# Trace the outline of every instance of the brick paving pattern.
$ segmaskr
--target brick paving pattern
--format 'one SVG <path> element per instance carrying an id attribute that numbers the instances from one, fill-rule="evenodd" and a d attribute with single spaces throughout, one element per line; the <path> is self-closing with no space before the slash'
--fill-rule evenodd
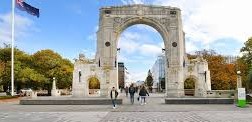
<path id="1" fill-rule="evenodd" d="M 168 105 L 164 104 L 163 95 L 157 94 L 152 94 L 147 99 L 147 105 L 141 105 L 136 100 L 134 105 L 130 105 L 130 100 L 123 95 L 119 96 L 124 99 L 123 104 L 118 106 L 117 109 L 112 109 L 112 105 L 19 105 L 17 101 L 2 103 L 0 103 L 0 122 L 65 122 L 252 122 L 252 106 L 250 105 L 246 108 L 239 108 L 234 105 Z"/>

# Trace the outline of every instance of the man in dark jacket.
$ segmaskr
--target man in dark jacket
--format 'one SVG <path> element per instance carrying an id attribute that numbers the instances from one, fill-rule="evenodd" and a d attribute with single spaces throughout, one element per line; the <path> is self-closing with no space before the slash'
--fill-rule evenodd
<path id="1" fill-rule="evenodd" d="M 134 89 L 133 84 L 131 84 L 131 86 L 129 88 L 130 98 L 131 104 L 134 104 L 134 100 L 135 88 Z"/>
<path id="2" fill-rule="evenodd" d="M 116 89 L 114 88 L 116 87 L 113 87 L 110 93 L 111 98 L 113 106 L 113 109 L 115 109 L 116 100 L 118 95 L 118 93 Z"/>
<path id="3" fill-rule="evenodd" d="M 146 95 L 150 96 L 149 95 L 149 94 L 144 86 L 142 86 L 139 93 L 140 99 L 141 99 L 140 102 L 141 105 L 146 104 Z M 144 104 L 143 102 L 144 100 Z"/>

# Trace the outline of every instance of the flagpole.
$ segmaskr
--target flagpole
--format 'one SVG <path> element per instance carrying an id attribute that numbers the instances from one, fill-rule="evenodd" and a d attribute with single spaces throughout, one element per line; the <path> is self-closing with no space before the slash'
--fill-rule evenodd
<path id="1" fill-rule="evenodd" d="M 14 96 L 14 37 L 15 37 L 14 33 L 15 31 L 14 32 L 15 27 L 14 29 L 15 23 L 14 19 L 15 21 L 15 10 L 14 12 L 15 6 L 15 0 L 12 0 L 12 23 L 11 28 L 12 32 L 11 41 L 11 95 Z"/>

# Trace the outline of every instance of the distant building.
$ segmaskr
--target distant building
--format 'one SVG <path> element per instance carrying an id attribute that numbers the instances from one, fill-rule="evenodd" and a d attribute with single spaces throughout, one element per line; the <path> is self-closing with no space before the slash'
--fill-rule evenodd
<path id="1" fill-rule="evenodd" d="M 125 82 L 124 87 L 128 86 L 129 87 L 133 82 L 132 77 L 127 68 L 125 66 Z"/>
<path id="2" fill-rule="evenodd" d="M 153 90 L 160 90 L 161 86 L 161 79 L 165 78 L 165 55 L 161 55 L 157 57 L 157 59 L 151 69 L 153 80 Z"/>
<path id="3" fill-rule="evenodd" d="M 135 84 L 137 85 L 135 86 L 140 86 L 144 84 L 144 81 L 139 80 L 138 81 L 137 80 Z"/>
<path id="4" fill-rule="evenodd" d="M 225 62 L 229 64 L 231 64 L 235 63 L 238 58 L 240 57 L 236 56 L 224 56 Z"/>
<path id="5" fill-rule="evenodd" d="M 120 89 L 121 87 L 124 88 L 125 84 L 125 67 L 123 62 L 118 62 L 118 84 Z"/>

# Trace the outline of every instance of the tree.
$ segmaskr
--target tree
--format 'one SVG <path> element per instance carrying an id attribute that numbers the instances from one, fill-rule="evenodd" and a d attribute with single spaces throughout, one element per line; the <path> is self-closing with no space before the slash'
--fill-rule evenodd
<path id="1" fill-rule="evenodd" d="M 57 79 L 57 87 L 61 89 L 67 88 L 71 88 L 70 87 L 72 84 L 72 79 L 73 65 L 70 61 L 66 59 L 62 59 L 60 62 L 60 66 L 54 69 L 55 76 Z"/>
<path id="2" fill-rule="evenodd" d="M 153 80 L 152 74 L 149 69 L 148 74 L 148 75 L 145 81 L 145 83 L 148 87 L 150 91 L 151 92 L 152 92 Z"/>
<path id="3" fill-rule="evenodd" d="M 238 59 L 237 66 L 238 70 L 242 71 L 241 72 L 243 86 L 246 86 L 246 90 L 252 89 L 251 73 L 252 69 L 252 37 L 250 37 L 244 44 L 244 45 L 240 50 L 241 54 L 242 52 L 242 57 Z"/>
<path id="4" fill-rule="evenodd" d="M 187 78 L 184 83 L 184 89 L 195 89 L 195 79 L 191 78 Z"/>
<path id="5" fill-rule="evenodd" d="M 247 64 L 249 65 L 249 68 L 252 68 L 252 37 L 251 37 L 244 43 L 244 47 L 241 48 L 240 51 L 243 55 L 242 58 L 246 63 Z"/>
<path id="6" fill-rule="evenodd" d="M 14 72 L 15 78 L 14 76 L 15 87 L 18 91 L 22 88 L 32 88 L 36 90 L 37 89 L 45 89 L 50 90 L 50 89 L 52 85 L 52 78 L 56 76 L 57 82 L 57 87 L 61 89 L 66 88 L 70 88 L 70 87 L 72 83 L 72 78 L 73 64 L 68 59 L 64 59 L 57 53 L 51 50 L 42 50 L 37 52 L 32 55 L 27 54 L 24 52 L 16 48 L 14 48 L 15 53 L 14 54 L 15 59 L 14 64 Z M 11 82 L 10 76 L 11 78 L 11 49 L 9 45 L 5 45 L 5 47 L 1 48 L 0 49 L 0 85 L 3 85 L 4 91 L 8 91 L 7 90 L 11 85 L 10 80 Z"/>
<path id="7" fill-rule="evenodd" d="M 100 89 L 100 84 L 99 80 L 95 77 L 92 77 L 88 79 L 89 83 L 89 89 Z"/>
<path id="8" fill-rule="evenodd" d="M 248 80 L 251 85 L 252 83 L 252 68 L 249 72 L 249 75 L 248 78 L 249 76 Z"/>
<path id="9" fill-rule="evenodd" d="M 27 88 L 31 88 L 35 90 L 41 88 L 41 86 L 42 88 L 41 83 L 47 81 L 48 79 L 43 75 L 35 71 L 35 70 L 28 67 L 27 67 L 23 69 L 15 76 L 19 78 L 19 80 L 18 80 L 21 86 L 23 85 Z"/>
<path id="10" fill-rule="evenodd" d="M 205 59 L 206 59 L 208 63 L 208 67 L 211 73 L 210 78 L 211 76 L 211 85 L 213 90 L 220 90 L 235 89 L 236 87 L 236 81 L 237 77 L 236 72 L 236 65 L 234 64 L 227 64 L 223 56 L 219 55 L 213 50 L 203 50 L 201 51 L 197 51 L 196 54 L 198 55 L 189 55 L 188 58 L 191 59 L 198 57 L 196 56 L 201 56 Z"/>
<path id="11" fill-rule="evenodd" d="M 54 51 L 48 49 L 46 50 L 42 50 L 37 52 L 32 56 L 34 68 L 40 73 L 44 75 L 47 79 L 49 79 L 44 85 L 45 85 L 49 88 L 46 89 L 50 90 L 52 81 L 50 79 L 52 79 L 54 76 L 57 80 L 57 88 L 63 89 L 64 88 L 70 88 L 72 83 L 72 78 L 73 64 L 67 59 L 63 59 L 59 54 L 54 52 Z"/>
<path id="12" fill-rule="evenodd" d="M 0 77 L 1 85 L 3 85 L 4 91 L 7 91 L 8 87 L 9 89 L 11 85 L 11 50 L 10 45 L 4 45 L 4 47 L 2 48 L 0 48 L 0 61 L 2 65 L 3 70 L 0 74 L 1 74 Z M 26 66 L 22 64 L 25 62 L 20 60 L 25 56 L 27 56 L 28 55 L 24 52 L 16 48 L 14 48 L 14 67 L 15 67 L 14 71 L 14 75 L 17 75 L 20 71 L 22 69 Z M 13 77 L 15 78 L 14 81 L 18 81 L 18 77 Z M 15 85 L 16 87 L 20 87 L 16 84 Z"/>

